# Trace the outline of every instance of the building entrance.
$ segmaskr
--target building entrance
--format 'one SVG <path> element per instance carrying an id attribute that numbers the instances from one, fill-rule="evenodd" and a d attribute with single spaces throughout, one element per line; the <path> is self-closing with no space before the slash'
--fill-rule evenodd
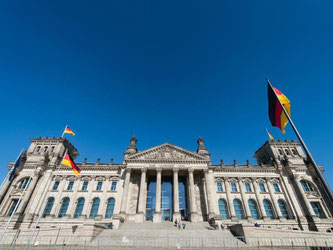
<path id="1" fill-rule="evenodd" d="M 162 179 L 161 194 L 161 211 L 162 221 L 172 221 L 172 210 L 173 206 L 172 191 L 172 185 L 171 178 L 167 177 L 163 177 Z"/>

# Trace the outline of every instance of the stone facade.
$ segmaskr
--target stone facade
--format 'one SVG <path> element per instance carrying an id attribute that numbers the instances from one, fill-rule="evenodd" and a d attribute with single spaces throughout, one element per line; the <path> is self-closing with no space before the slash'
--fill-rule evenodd
<path id="1" fill-rule="evenodd" d="M 202 139 L 198 138 L 198 148 L 195 153 L 171 144 L 167 143 L 139 152 L 136 146 L 137 141 L 134 136 L 124 154 L 124 162 L 120 164 L 113 163 L 113 159 L 108 163 L 88 163 L 86 159 L 81 163 L 76 164 L 83 170 L 78 177 L 74 177 L 73 172 L 69 167 L 59 165 L 66 150 L 75 158 L 79 152 L 64 138 L 41 138 L 33 139 L 29 148 L 24 154 L 12 182 L 5 181 L 0 192 L 0 216 L 1 228 L 6 224 L 17 201 L 22 198 L 11 224 L 11 229 L 29 230 L 34 226 L 39 214 L 43 214 L 40 221 L 41 228 L 59 228 L 67 226 L 110 223 L 116 228 L 128 221 L 140 223 L 150 219 L 154 223 L 160 223 L 164 220 L 182 219 L 193 223 L 207 221 L 211 224 L 221 224 L 230 225 L 238 223 L 245 225 L 252 225 L 256 222 L 274 228 L 320 231 L 325 231 L 333 226 L 333 206 L 298 142 L 290 141 L 268 141 L 253 155 L 257 159 L 258 165 L 245 164 L 240 166 L 235 160 L 233 165 L 225 165 L 222 160 L 220 165 L 212 164 L 207 150 Z M 14 163 L 8 165 L 10 170 Z"/>

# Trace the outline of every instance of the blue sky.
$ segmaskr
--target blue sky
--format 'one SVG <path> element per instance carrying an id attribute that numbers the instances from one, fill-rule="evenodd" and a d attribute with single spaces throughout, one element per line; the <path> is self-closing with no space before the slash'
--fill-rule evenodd
<path id="1" fill-rule="evenodd" d="M 0 177 L 4 178 L 8 162 L 14 160 L 21 148 L 29 146 L 29 139 L 41 136 L 60 136 L 67 123 L 77 135 L 69 138 L 79 151 L 78 163 L 86 156 L 89 162 L 95 162 L 99 156 L 104 163 L 113 158 L 120 163 L 131 136 L 135 134 L 138 140 L 138 149 L 143 150 L 167 142 L 195 151 L 197 136 L 202 136 L 215 164 L 221 160 L 230 165 L 235 158 L 240 164 L 249 159 L 254 163 L 253 154 L 268 139 L 265 127 L 278 139 L 296 139 L 289 124 L 283 136 L 277 128 L 271 128 L 267 113 L 266 77 L 291 100 L 293 118 L 318 163 L 326 168 L 325 176 L 331 185 L 333 180 L 332 159 L 332 106 L 333 10 L 333 1 L 220 1 L 191 1 L 45 1 L 1 1 L 0 6 L 0 24 L 1 28 L 0 51 L 0 99 L 1 111 Z"/>

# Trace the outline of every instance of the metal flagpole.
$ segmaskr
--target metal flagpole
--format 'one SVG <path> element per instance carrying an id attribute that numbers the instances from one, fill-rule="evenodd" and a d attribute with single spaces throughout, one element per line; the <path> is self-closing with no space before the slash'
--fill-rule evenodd
<path id="1" fill-rule="evenodd" d="M 0 187 L 0 191 L 1 190 L 5 182 L 8 178 L 11 173 L 11 172 L 10 170 L 7 174 L 7 175 L 2 183 Z M 15 166 L 20 156 L 21 156 L 24 149 L 23 147 L 21 151 L 17 157 L 13 166 Z"/>
<path id="2" fill-rule="evenodd" d="M 45 197 L 43 204 L 40 209 L 42 210 L 39 212 L 38 218 L 36 222 L 32 233 L 31 236 L 30 236 L 25 249 L 29 249 L 30 245 L 30 243 L 33 237 L 38 225 L 41 218 L 43 214 L 44 209 L 45 211 L 45 205 L 46 207 L 47 200 L 51 191 L 50 187 L 48 191 L 48 192 Z M 68 151 L 68 149 L 66 149 L 61 161 L 59 165 L 55 170 L 55 171 L 59 170 L 60 167 L 62 162 Z M 50 177 L 52 181 L 53 173 Z"/>
<path id="3" fill-rule="evenodd" d="M 294 131 L 296 135 L 300 141 L 307 155 L 311 162 L 314 167 L 315 171 L 325 188 L 325 190 L 327 194 L 331 200 L 331 204 L 333 201 L 333 195 L 332 191 L 329 186 L 322 174 L 312 155 L 306 145 L 298 131 L 292 120 L 288 114 L 288 113 L 278 97 L 271 84 L 267 77 L 266 80 L 269 85 L 272 89 L 284 112 Z"/>
<path id="4" fill-rule="evenodd" d="M 62 134 L 61 138 L 63 138 L 66 130 L 68 126 L 67 124 Z"/>

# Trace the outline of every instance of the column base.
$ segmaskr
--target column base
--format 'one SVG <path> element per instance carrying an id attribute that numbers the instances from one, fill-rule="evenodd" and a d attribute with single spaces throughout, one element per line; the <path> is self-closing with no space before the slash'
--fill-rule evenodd
<path id="1" fill-rule="evenodd" d="M 215 213 L 211 212 L 208 214 L 208 221 L 209 221 L 215 218 L 216 214 L 215 216 Z"/>
<path id="2" fill-rule="evenodd" d="M 153 218 L 153 223 L 161 223 L 161 212 L 155 212 Z"/>
<path id="3" fill-rule="evenodd" d="M 195 223 L 198 222 L 198 217 L 197 213 L 191 213 L 190 216 L 190 221 Z"/>
<path id="4" fill-rule="evenodd" d="M 175 221 L 177 218 L 177 221 L 181 220 L 181 214 L 178 212 L 174 212 L 173 215 L 173 219 L 171 220 Z"/>
<path id="5" fill-rule="evenodd" d="M 135 222 L 138 223 L 143 223 L 145 220 L 145 214 L 142 212 L 138 212 L 140 213 L 136 214 Z"/>
<path id="6" fill-rule="evenodd" d="M 240 220 L 235 216 L 231 216 L 231 221 L 235 222 Z"/>

